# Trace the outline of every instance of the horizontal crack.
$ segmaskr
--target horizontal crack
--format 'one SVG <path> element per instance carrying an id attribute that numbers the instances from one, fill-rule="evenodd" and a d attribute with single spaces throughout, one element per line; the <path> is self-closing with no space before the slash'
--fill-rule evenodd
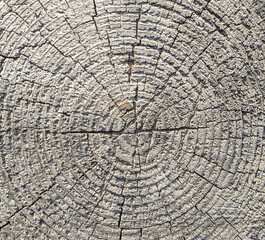
<path id="1" fill-rule="evenodd" d="M 133 132 L 126 132 L 124 129 L 116 131 L 100 131 L 102 130 L 98 131 L 94 130 L 88 131 L 83 130 L 79 131 L 69 131 L 59 132 L 59 134 L 97 134 L 110 135 L 114 135 L 129 134 L 127 135 L 142 133 L 162 132 L 172 132 L 184 130 L 194 130 L 203 129 L 207 129 L 207 127 L 187 127 L 183 126 L 183 127 L 174 128 L 156 129 L 137 129 Z"/>

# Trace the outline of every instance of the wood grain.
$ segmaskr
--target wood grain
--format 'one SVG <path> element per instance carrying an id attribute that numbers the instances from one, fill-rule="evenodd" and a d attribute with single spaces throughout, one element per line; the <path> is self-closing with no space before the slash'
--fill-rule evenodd
<path id="1" fill-rule="evenodd" d="M 264 57 L 265 23 L 265 1 L 249 0 L 41 0 L 0 0 L 0 220 L 0 239 L 107 239 L 111 240 L 158 239 L 176 240 L 192 239 L 265 240 L 265 133 L 264 96 L 265 92 Z"/>

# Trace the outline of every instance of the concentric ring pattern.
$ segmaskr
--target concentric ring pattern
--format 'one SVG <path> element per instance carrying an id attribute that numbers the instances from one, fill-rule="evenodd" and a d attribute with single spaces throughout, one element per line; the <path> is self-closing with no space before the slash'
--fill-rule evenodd
<path id="1" fill-rule="evenodd" d="M 1 113 L 0 152 L 1 156 L 0 193 L 0 239 L 7 239 L 170 239 L 265 239 L 265 195 L 264 96 L 265 92 L 264 59 L 265 5 L 263 1 L 250 0 L 93 0 L 2 0 L 0 4 L 0 100 Z"/>

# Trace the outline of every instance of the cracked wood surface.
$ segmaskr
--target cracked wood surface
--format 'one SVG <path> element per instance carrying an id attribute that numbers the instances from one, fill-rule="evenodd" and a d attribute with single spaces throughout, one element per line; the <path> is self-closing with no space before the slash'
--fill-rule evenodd
<path id="1" fill-rule="evenodd" d="M 165 239 L 169 240 L 194 239 L 256 239 L 265 239 L 265 129 L 264 102 L 265 86 L 264 61 L 265 3 L 261 0 L 36 0 L 0 0 L 0 207 L 0 239 L 119 239 L 123 240 L 146 239 Z"/>

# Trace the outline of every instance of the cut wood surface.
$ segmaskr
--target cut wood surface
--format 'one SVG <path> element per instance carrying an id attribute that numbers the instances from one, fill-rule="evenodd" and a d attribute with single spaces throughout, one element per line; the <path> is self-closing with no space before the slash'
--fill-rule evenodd
<path id="1" fill-rule="evenodd" d="M 261 0 L 0 0 L 0 239 L 58 239 L 81 240 L 85 239 L 128 240 L 167 240 L 217 239 L 232 240 L 265 240 L 265 57 L 265 2 Z"/>

